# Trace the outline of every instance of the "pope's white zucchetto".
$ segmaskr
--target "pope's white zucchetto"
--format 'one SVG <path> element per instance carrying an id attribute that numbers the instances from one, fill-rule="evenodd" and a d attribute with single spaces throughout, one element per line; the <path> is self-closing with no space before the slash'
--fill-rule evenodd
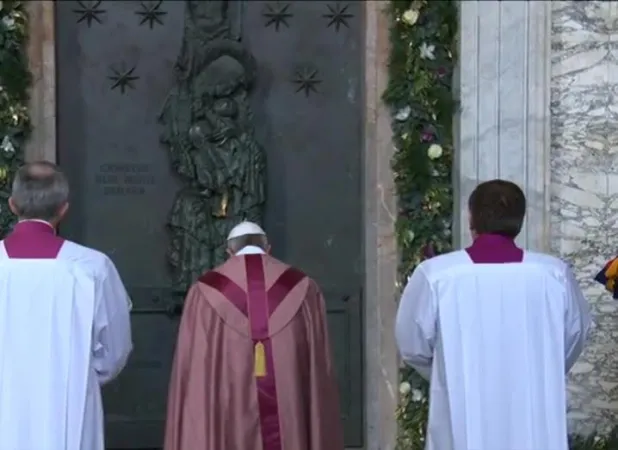
<path id="1" fill-rule="evenodd" d="M 244 221 L 235 226 L 230 232 L 227 238 L 228 241 L 235 238 L 242 236 L 249 235 L 266 235 L 265 231 L 258 225 L 252 222 Z"/>

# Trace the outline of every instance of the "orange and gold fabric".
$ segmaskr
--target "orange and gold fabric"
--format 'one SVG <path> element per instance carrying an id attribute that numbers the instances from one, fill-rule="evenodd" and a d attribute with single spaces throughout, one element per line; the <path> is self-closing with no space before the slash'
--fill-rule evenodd
<path id="1" fill-rule="evenodd" d="M 600 283 L 604 285 L 607 291 L 611 293 L 614 299 L 618 299 L 618 256 L 608 262 L 600 272 L 595 276 L 595 280 Z"/>

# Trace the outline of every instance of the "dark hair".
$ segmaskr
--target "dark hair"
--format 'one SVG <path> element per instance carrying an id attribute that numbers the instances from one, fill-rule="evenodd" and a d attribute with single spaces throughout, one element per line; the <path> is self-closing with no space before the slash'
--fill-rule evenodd
<path id="1" fill-rule="evenodd" d="M 69 187 L 67 179 L 60 169 L 55 164 L 45 161 L 27 163 L 19 168 L 13 180 L 11 198 L 17 214 L 21 219 L 37 219 L 49 221 L 55 219 L 63 206 L 68 202 L 69 192 Z"/>
<path id="2" fill-rule="evenodd" d="M 496 234 L 514 238 L 520 233 L 526 212 L 526 201 L 524 193 L 519 186 L 509 181 L 497 179 L 479 184 L 470 195 L 468 205 L 470 214 L 471 228 L 476 234 Z"/>

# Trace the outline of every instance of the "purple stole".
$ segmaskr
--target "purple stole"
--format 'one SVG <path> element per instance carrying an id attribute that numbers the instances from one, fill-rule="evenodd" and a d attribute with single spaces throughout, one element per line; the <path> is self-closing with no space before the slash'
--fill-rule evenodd
<path id="1" fill-rule="evenodd" d="M 303 273 L 293 268 L 286 269 L 270 288 L 266 290 L 262 255 L 256 254 L 244 255 L 248 289 L 247 293 L 227 276 L 215 271 L 208 272 L 198 280 L 218 291 L 225 297 L 242 313 L 248 318 L 251 328 L 251 337 L 254 343 L 255 373 L 258 395 L 258 403 L 263 450 L 282 450 L 282 445 L 279 424 L 279 414 L 272 346 L 269 331 L 269 320 L 271 315 L 299 282 L 306 277 Z M 260 359 L 263 359 L 263 367 L 258 368 Z"/>
<path id="2" fill-rule="evenodd" d="M 49 224 L 37 221 L 30 221 L 26 220 L 16 224 L 13 230 L 3 241 L 6 252 L 8 257 L 13 259 L 55 259 L 65 240 L 57 236 L 53 227 Z"/>
<path id="3" fill-rule="evenodd" d="M 473 262 L 477 264 L 494 264 L 522 262 L 524 253 L 515 243 L 513 239 L 504 236 L 493 234 L 484 234 L 477 237 L 471 246 L 465 249 Z"/>

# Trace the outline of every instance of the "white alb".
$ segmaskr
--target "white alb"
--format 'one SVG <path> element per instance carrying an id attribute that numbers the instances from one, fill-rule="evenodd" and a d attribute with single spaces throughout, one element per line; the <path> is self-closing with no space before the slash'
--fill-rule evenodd
<path id="1" fill-rule="evenodd" d="M 465 250 L 460 250 L 424 261 L 412 274 L 403 293 L 396 321 L 396 338 L 403 360 L 430 381 L 430 406 L 426 450 L 567 450 L 566 390 L 565 376 L 580 354 L 591 325 L 588 307 L 569 266 L 555 257 L 526 251 L 522 263 L 474 264 Z"/>
<path id="2" fill-rule="evenodd" d="M 100 387 L 105 383 L 113 379 L 124 366 L 132 348 L 129 313 L 129 299 L 114 265 L 103 253 L 66 241 L 56 259 L 8 259 L 4 246 L 0 244 L 0 450 L 104 450 L 103 413 Z"/>

